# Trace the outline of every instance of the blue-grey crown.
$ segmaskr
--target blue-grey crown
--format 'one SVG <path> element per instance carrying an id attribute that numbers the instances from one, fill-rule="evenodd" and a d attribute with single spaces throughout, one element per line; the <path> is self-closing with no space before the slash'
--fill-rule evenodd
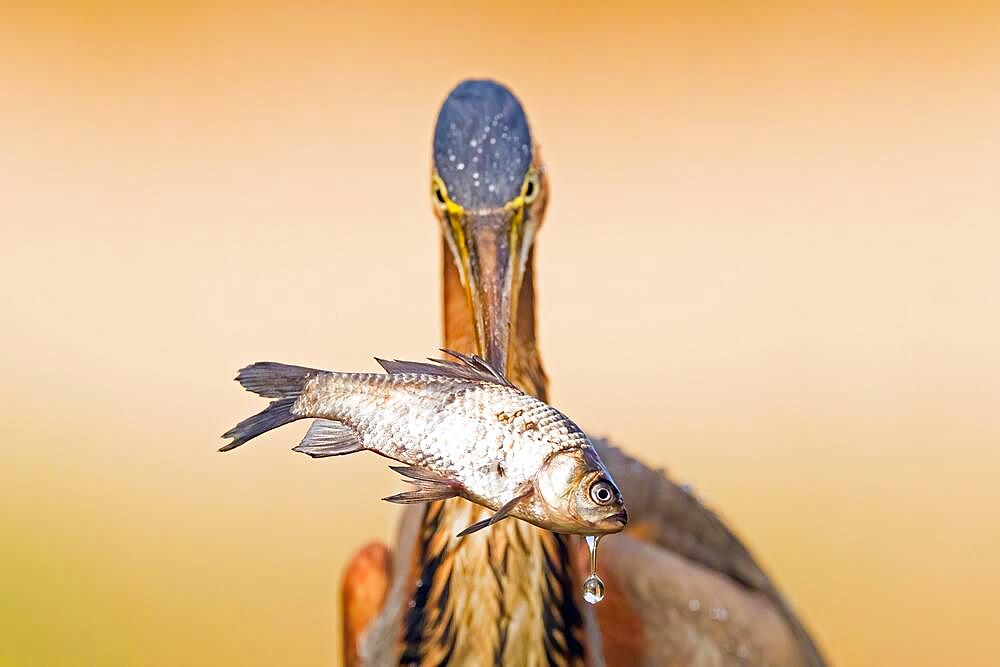
<path id="1" fill-rule="evenodd" d="M 518 195 L 525 175 L 532 161 L 532 141 L 526 117 L 520 103 L 506 87 L 489 80 L 465 80 L 448 95 L 440 110 L 434 136 L 434 160 L 437 171 L 447 187 L 449 198 L 464 207 L 472 209 L 500 207 Z"/>

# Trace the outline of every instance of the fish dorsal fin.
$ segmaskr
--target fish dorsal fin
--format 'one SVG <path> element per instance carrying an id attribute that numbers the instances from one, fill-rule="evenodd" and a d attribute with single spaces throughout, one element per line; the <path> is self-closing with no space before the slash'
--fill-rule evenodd
<path id="1" fill-rule="evenodd" d="M 445 348 L 441 348 L 441 351 L 448 355 L 458 359 L 467 367 L 477 373 L 485 380 L 491 381 L 502 385 L 514 388 L 513 383 L 507 378 L 503 372 L 481 357 L 475 354 L 467 355 Z M 438 362 L 458 366 L 462 365 L 443 360 L 431 360 Z"/>
<path id="2" fill-rule="evenodd" d="M 375 359 L 389 374 L 402 374 L 406 373 L 423 374 L 474 381 L 484 381 L 512 388 L 516 388 L 505 375 L 482 358 L 477 355 L 467 355 L 447 349 L 442 348 L 442 352 L 459 360 L 455 361 L 440 359 L 429 359 L 429 362 L 415 362 L 396 360 Z"/>

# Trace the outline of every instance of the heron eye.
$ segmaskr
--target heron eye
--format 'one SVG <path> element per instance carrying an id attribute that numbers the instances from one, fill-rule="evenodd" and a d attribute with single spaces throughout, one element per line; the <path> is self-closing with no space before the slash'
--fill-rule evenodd
<path id="1" fill-rule="evenodd" d="M 540 190 L 540 182 L 538 173 L 534 171 L 531 171 L 526 178 L 526 182 L 524 186 L 523 195 L 525 203 L 529 204 L 536 200 Z"/>
<path id="2" fill-rule="evenodd" d="M 447 206 L 447 198 L 443 183 L 436 177 L 433 182 L 433 194 L 436 206 L 440 209 L 444 210 Z"/>
<path id="3" fill-rule="evenodd" d="M 611 485 L 605 481 L 599 481 L 591 486 L 590 492 L 590 496 L 593 501 L 600 505 L 606 505 L 611 503 L 615 497 L 614 491 Z"/>

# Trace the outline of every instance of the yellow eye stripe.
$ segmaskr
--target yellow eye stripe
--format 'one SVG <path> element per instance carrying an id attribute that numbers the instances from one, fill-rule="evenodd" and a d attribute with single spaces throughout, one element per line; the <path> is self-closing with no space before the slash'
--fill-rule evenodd
<path id="1" fill-rule="evenodd" d="M 441 211 L 442 221 L 448 231 L 447 240 L 459 264 L 459 275 L 466 293 L 467 305 L 471 313 L 476 310 L 475 296 L 469 282 L 471 278 L 471 261 L 465 227 L 466 215 L 464 207 L 449 198 L 444 180 L 434 171 L 432 177 L 432 199 L 436 207 Z M 537 198 L 540 188 L 540 180 L 537 170 L 531 169 L 522 183 L 520 194 L 505 204 L 503 208 L 509 215 L 508 239 L 510 251 L 509 261 L 523 266 L 523 260 L 520 255 L 526 208 Z M 511 308 L 516 311 L 521 277 L 518 269 L 514 268 L 508 275 L 511 282 L 508 288 L 511 292 Z M 477 345 L 482 346 L 478 326 L 475 330 Z M 534 186 L 530 198 L 526 195 L 530 184 Z"/>
<path id="2" fill-rule="evenodd" d="M 519 195 L 505 204 L 504 208 L 508 210 L 521 208 L 537 199 L 541 186 L 539 171 L 533 168 L 528 171 L 523 182 Z M 464 208 L 449 198 L 445 183 L 435 171 L 432 177 L 432 197 L 436 205 L 450 215 L 464 214 Z M 532 193 L 528 195 L 528 189 L 530 184 L 534 185 Z"/>
<path id="3" fill-rule="evenodd" d="M 506 205 L 505 209 L 509 210 L 513 209 L 514 213 L 511 222 L 509 237 L 509 241 L 512 252 L 519 247 L 521 231 L 524 217 L 524 212 L 525 208 L 523 195 L 519 195 Z"/>
<path id="4" fill-rule="evenodd" d="M 463 282 L 468 271 L 468 253 L 463 224 L 465 215 L 463 207 L 450 199 L 447 193 L 447 186 L 435 171 L 432 177 L 432 196 L 436 205 L 440 208 L 447 218 L 447 222 L 450 228 L 455 245 L 466 269 L 463 273 Z M 511 248 L 517 248 L 520 241 L 524 218 L 525 206 L 537 198 L 541 186 L 538 171 L 532 168 L 528 171 L 522 184 L 521 191 L 519 195 L 505 204 L 504 209 L 513 212 L 509 240 Z M 535 185 L 529 201 L 527 191 L 530 184 Z"/>

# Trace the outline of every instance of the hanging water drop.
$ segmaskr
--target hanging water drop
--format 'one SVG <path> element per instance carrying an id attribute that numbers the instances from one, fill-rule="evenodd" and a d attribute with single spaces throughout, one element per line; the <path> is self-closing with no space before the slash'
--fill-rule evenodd
<path id="1" fill-rule="evenodd" d="M 601 536 L 585 536 L 589 551 L 590 574 L 583 583 L 583 594 L 585 601 L 592 605 L 602 601 L 605 596 L 605 586 L 603 582 L 596 572 L 597 550 Z"/>
<path id="2" fill-rule="evenodd" d="M 586 602 L 593 604 L 600 602 L 605 598 L 605 586 L 602 580 L 597 575 L 591 575 L 584 581 L 583 588 L 583 596 Z"/>

